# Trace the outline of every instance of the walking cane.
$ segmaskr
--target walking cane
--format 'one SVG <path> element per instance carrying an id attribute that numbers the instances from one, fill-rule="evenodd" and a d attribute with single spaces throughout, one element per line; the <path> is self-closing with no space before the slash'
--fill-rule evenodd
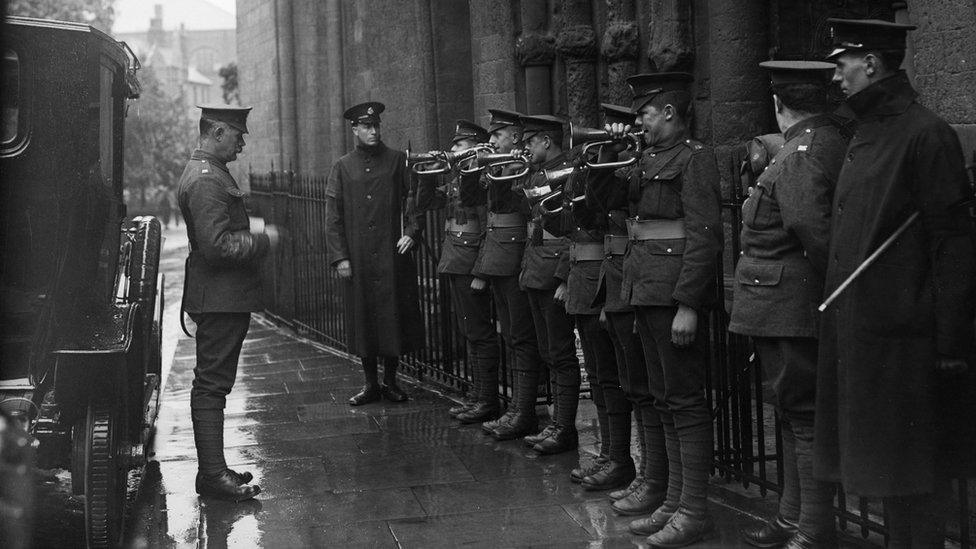
<path id="1" fill-rule="evenodd" d="M 899 236 L 913 224 L 919 216 L 921 212 L 916 211 L 884 242 L 866 259 L 862 262 L 852 274 L 838 286 L 822 304 L 818 308 L 818 312 L 824 312 L 837 297 L 858 277 L 872 264 L 897 240 Z"/>

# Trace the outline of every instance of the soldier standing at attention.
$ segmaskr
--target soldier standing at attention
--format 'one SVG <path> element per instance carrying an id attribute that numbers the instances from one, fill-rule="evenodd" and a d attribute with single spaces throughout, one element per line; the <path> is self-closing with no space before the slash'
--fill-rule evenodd
<path id="1" fill-rule="evenodd" d="M 467 360 L 473 371 L 473 381 L 469 400 L 459 406 L 451 408 L 449 413 L 465 424 L 486 422 L 497 417 L 499 409 L 498 392 L 499 349 L 494 323 L 490 315 L 491 307 L 490 296 L 484 288 L 476 290 L 472 288 L 472 273 L 487 225 L 486 190 L 481 184 L 480 174 L 475 171 L 470 173 L 455 173 L 444 188 L 430 189 L 437 178 L 424 178 L 423 186 L 424 194 L 432 193 L 431 203 L 424 206 L 428 209 L 446 208 L 445 230 L 437 272 L 446 276 L 450 289 L 452 305 L 461 335 L 466 342 Z M 467 120 L 457 120 L 451 151 L 457 153 L 488 142 L 489 136 L 487 130 Z"/>
<path id="2" fill-rule="evenodd" d="M 713 151 L 691 138 L 688 125 L 691 97 L 688 89 L 692 76 L 686 73 L 641 74 L 628 79 L 634 94 L 633 110 L 647 146 L 640 160 L 620 184 L 628 185 L 629 216 L 627 223 L 630 242 L 624 260 L 621 296 L 634 306 L 654 403 L 663 422 L 669 463 L 669 481 L 666 493 L 656 497 L 665 501 L 649 518 L 637 520 L 630 526 L 635 533 L 652 533 L 647 542 L 654 547 L 683 547 L 706 538 L 714 528 L 707 511 L 707 486 L 712 463 L 713 441 L 712 417 L 705 398 L 704 388 L 706 363 L 699 321 L 714 298 L 714 287 L 722 244 L 719 177 Z M 607 128 L 617 138 L 624 139 L 631 127 L 614 123 Z"/>
<path id="3" fill-rule="evenodd" d="M 397 386 L 396 373 L 400 355 L 419 349 L 424 342 L 423 323 L 419 308 L 416 269 L 411 252 L 421 233 L 422 225 L 409 184 L 405 153 L 387 147 L 381 140 L 379 115 L 386 109 L 382 103 L 368 101 L 345 110 L 344 118 L 350 122 L 355 143 L 354 150 L 342 157 L 333 165 L 326 187 L 326 243 L 329 256 L 340 277 L 347 282 L 346 326 L 348 352 L 361 357 L 366 382 L 363 390 L 349 399 L 349 404 L 355 406 L 373 402 L 383 397 L 393 402 L 407 401 L 407 395 Z M 378 384 L 377 356 L 384 358 L 384 385 Z"/>
<path id="4" fill-rule="evenodd" d="M 818 373 L 814 465 L 817 477 L 840 482 L 848 494 L 884 498 L 890 547 L 943 547 L 950 479 L 976 458 L 975 440 L 950 425 L 955 421 L 972 422 L 972 414 L 958 412 L 959 399 L 949 394 L 963 384 L 971 350 L 976 276 L 973 227 L 966 205 L 972 198 L 958 136 L 946 122 L 918 103 L 907 74 L 899 68 L 904 57 L 906 32 L 916 27 L 883 21 L 830 19 L 835 50 L 828 57 L 837 63 L 834 79 L 847 97 L 838 113 L 858 123 L 846 151 L 834 196 L 825 294 L 830 295 L 874 252 L 915 214 L 919 214 L 884 252 L 826 309 L 822 319 Z M 971 394 L 963 396 L 970 405 L 975 401 Z"/>
<path id="5" fill-rule="evenodd" d="M 538 453 L 553 454 L 574 450 L 578 447 L 578 434 L 575 424 L 581 380 L 579 364 L 576 354 L 575 337 L 572 317 L 568 315 L 564 303 L 567 293 L 569 239 L 551 234 L 543 229 L 538 212 L 534 207 L 550 190 L 545 171 L 571 167 L 569 160 L 562 152 L 563 120 L 548 115 L 522 116 L 523 136 L 527 151 L 531 154 L 532 173 L 520 182 L 520 190 L 523 194 L 524 209 L 530 213 L 527 229 L 528 236 L 519 280 L 520 286 L 527 293 L 540 351 L 549 369 L 551 385 L 554 393 L 553 418 L 551 424 L 535 436 L 526 437 L 525 443 Z"/>
<path id="6" fill-rule="evenodd" d="M 776 119 L 786 141 L 762 173 L 743 207 L 742 250 L 736 269 L 730 332 L 752 337 L 772 392 L 782 426 L 784 484 L 776 520 L 741 531 L 744 541 L 756 547 L 825 547 L 837 544 L 833 520 L 833 486 L 813 479 L 813 439 L 817 357 L 818 315 L 816 309 L 821 300 L 826 269 L 832 196 L 848 142 L 836 117 L 825 113 L 829 107 L 827 89 L 834 66 L 828 63 L 812 61 L 769 61 L 759 64 L 769 71 Z"/>
<path id="7" fill-rule="evenodd" d="M 513 398 L 505 414 L 498 419 L 482 423 L 482 431 L 499 440 L 510 440 L 534 433 L 538 430 L 538 421 L 535 410 L 541 364 L 527 294 L 519 288 L 518 277 L 526 240 L 526 214 L 522 209 L 522 200 L 510 181 L 491 181 L 483 174 L 483 184 L 487 187 L 488 201 L 488 227 L 473 270 L 472 290 L 483 291 L 489 280 L 503 339 L 509 352 L 513 377 Z M 499 154 L 511 152 L 521 140 L 522 132 L 518 113 L 490 108 L 491 117 L 489 142 Z M 502 170 L 510 176 L 515 168 Z"/>
<path id="8" fill-rule="evenodd" d="M 273 226 L 267 226 L 265 234 L 251 233 L 244 201 L 245 195 L 229 172 L 226 164 L 235 160 L 245 145 L 243 134 L 247 133 L 246 119 L 251 107 L 201 106 L 199 147 L 193 152 L 179 181 L 178 202 L 186 223 L 190 252 L 187 259 L 182 308 L 196 324 L 196 362 L 191 392 L 191 414 L 199 467 L 195 487 L 200 495 L 235 501 L 248 500 L 261 492 L 257 485 L 247 485 L 253 479 L 250 472 L 238 473 L 228 468 L 224 459 L 223 430 L 226 396 L 234 385 L 240 351 L 249 328 L 251 311 L 262 311 L 259 261 L 277 246 L 278 236 Z"/>

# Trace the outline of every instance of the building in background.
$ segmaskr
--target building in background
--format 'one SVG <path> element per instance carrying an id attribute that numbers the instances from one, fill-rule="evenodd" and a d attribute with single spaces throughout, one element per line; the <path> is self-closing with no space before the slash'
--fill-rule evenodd
<path id="1" fill-rule="evenodd" d="M 113 36 L 129 44 L 144 66 L 151 69 L 160 80 L 167 93 L 174 97 L 182 95 L 192 117 L 200 114 L 192 106 L 199 103 L 223 102 L 219 69 L 237 61 L 236 20 L 234 14 L 204 0 L 119 0 L 115 5 L 116 18 L 113 28 Z"/>

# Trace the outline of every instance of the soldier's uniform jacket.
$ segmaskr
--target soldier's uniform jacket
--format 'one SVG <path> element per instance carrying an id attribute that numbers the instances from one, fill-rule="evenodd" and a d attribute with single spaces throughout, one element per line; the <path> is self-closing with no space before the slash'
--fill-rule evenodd
<path id="1" fill-rule="evenodd" d="M 922 215 L 823 314 L 818 372 L 815 473 L 822 478 L 840 480 L 851 494 L 878 496 L 932 493 L 936 469 L 950 477 L 961 461 L 972 461 L 976 455 L 973 439 L 955 436 L 951 421 L 973 422 L 973 415 L 946 412 L 959 401 L 946 398 L 938 388 L 940 384 L 957 385 L 964 379 L 938 376 L 934 365 L 940 356 L 966 357 L 972 347 L 975 270 L 973 226 L 966 209 L 957 206 L 971 197 L 959 139 L 949 125 L 919 103 L 905 73 L 901 71 L 850 96 L 839 113 L 856 119 L 857 127 L 848 146 L 834 196 L 825 295 L 833 291 L 916 210 Z M 953 454 L 942 445 L 947 441 L 968 446 L 968 451 Z M 976 400 L 971 394 L 965 397 L 971 407 Z"/>
<path id="2" fill-rule="evenodd" d="M 326 187 L 326 215 L 325 232 L 328 256 L 333 265 L 345 259 L 350 260 L 352 275 L 346 295 L 346 319 L 348 352 L 361 356 L 396 356 L 423 347 L 423 324 L 418 303 L 417 277 L 413 254 L 398 254 L 395 246 L 402 234 L 410 237 L 418 244 L 421 237 L 421 216 L 416 207 L 416 197 L 410 188 L 404 153 L 381 144 L 374 147 L 357 147 L 334 163 Z"/>
<path id="3" fill-rule="evenodd" d="M 599 210 L 605 218 L 605 258 L 601 265 L 598 286 L 593 302 L 594 306 L 601 306 L 604 311 L 610 313 L 632 312 L 633 308 L 627 299 L 622 298 L 623 265 L 626 246 L 620 248 L 621 238 L 626 242 L 627 234 L 626 220 L 628 216 L 628 185 L 626 181 L 629 170 L 620 169 L 616 178 L 613 173 L 605 170 L 591 172 L 587 182 L 586 192 L 587 198 L 586 203 L 594 210 Z"/>
<path id="4" fill-rule="evenodd" d="M 786 130 L 784 144 L 758 179 L 755 188 L 743 205 L 742 252 L 736 267 L 733 305 L 729 330 L 744 335 L 771 337 L 818 337 L 818 306 L 822 298 L 830 228 L 831 201 L 847 143 L 839 122 L 834 116 L 823 114 L 804 119 Z"/>
<path id="5" fill-rule="evenodd" d="M 549 184 L 543 170 L 564 168 L 570 166 L 570 160 L 562 153 L 542 164 L 535 172 L 530 174 L 520 187 L 525 203 L 524 208 L 531 212 L 532 230 L 528 237 L 523 258 L 519 282 L 522 289 L 532 289 L 547 290 L 554 289 L 567 280 L 569 272 L 569 240 L 564 237 L 551 238 L 545 237 L 538 203 L 541 197 L 529 198 L 526 192 L 549 193 Z"/>
<path id="6" fill-rule="evenodd" d="M 526 222 L 528 218 L 528 211 L 524 204 L 521 191 L 509 181 L 491 182 L 482 174 L 482 185 L 487 188 L 487 201 L 488 218 L 487 229 L 471 274 L 476 277 L 485 278 L 491 276 L 517 276 L 520 272 L 527 234 Z M 503 223 L 494 222 L 491 214 L 501 214 L 515 221 Z M 513 166 L 506 166 L 501 173 L 507 175 L 515 173 L 518 169 Z"/>
<path id="7" fill-rule="evenodd" d="M 711 149 L 692 139 L 684 139 L 666 147 L 650 147 L 643 152 L 641 160 L 627 171 L 629 215 L 638 220 L 681 220 L 684 230 L 685 238 L 632 241 L 625 255 L 620 297 L 635 306 L 675 306 L 682 304 L 698 310 L 712 301 L 719 256 L 723 244 L 720 210 L 720 182 L 714 155 Z"/>
<path id="8" fill-rule="evenodd" d="M 445 214 L 450 227 L 466 225 L 479 228 L 475 231 L 445 229 L 437 272 L 443 274 L 470 275 L 478 258 L 487 225 L 487 194 L 478 173 L 464 175 L 458 173 L 444 186 L 436 187 L 437 176 L 422 177 L 419 190 L 418 207 L 423 210 L 445 209 Z"/>
<path id="9" fill-rule="evenodd" d="M 269 251 L 269 239 L 266 234 L 251 234 L 244 199 L 246 194 L 240 189 L 224 163 L 212 155 L 198 149 L 193 152 L 180 178 L 178 190 L 179 206 L 186 224 L 190 250 L 186 265 L 183 304 L 184 311 L 192 313 L 227 312 L 249 312 L 262 310 L 260 270 L 259 260 Z"/>

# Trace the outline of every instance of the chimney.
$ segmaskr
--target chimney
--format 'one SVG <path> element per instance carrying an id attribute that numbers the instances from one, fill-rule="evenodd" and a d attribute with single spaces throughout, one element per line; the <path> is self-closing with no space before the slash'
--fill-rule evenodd
<path id="1" fill-rule="evenodd" d="M 150 20 L 150 27 L 148 33 L 148 41 L 150 45 L 165 46 L 166 44 L 166 36 L 163 27 L 163 6 L 160 4 L 154 4 L 154 11 L 155 15 Z"/>

